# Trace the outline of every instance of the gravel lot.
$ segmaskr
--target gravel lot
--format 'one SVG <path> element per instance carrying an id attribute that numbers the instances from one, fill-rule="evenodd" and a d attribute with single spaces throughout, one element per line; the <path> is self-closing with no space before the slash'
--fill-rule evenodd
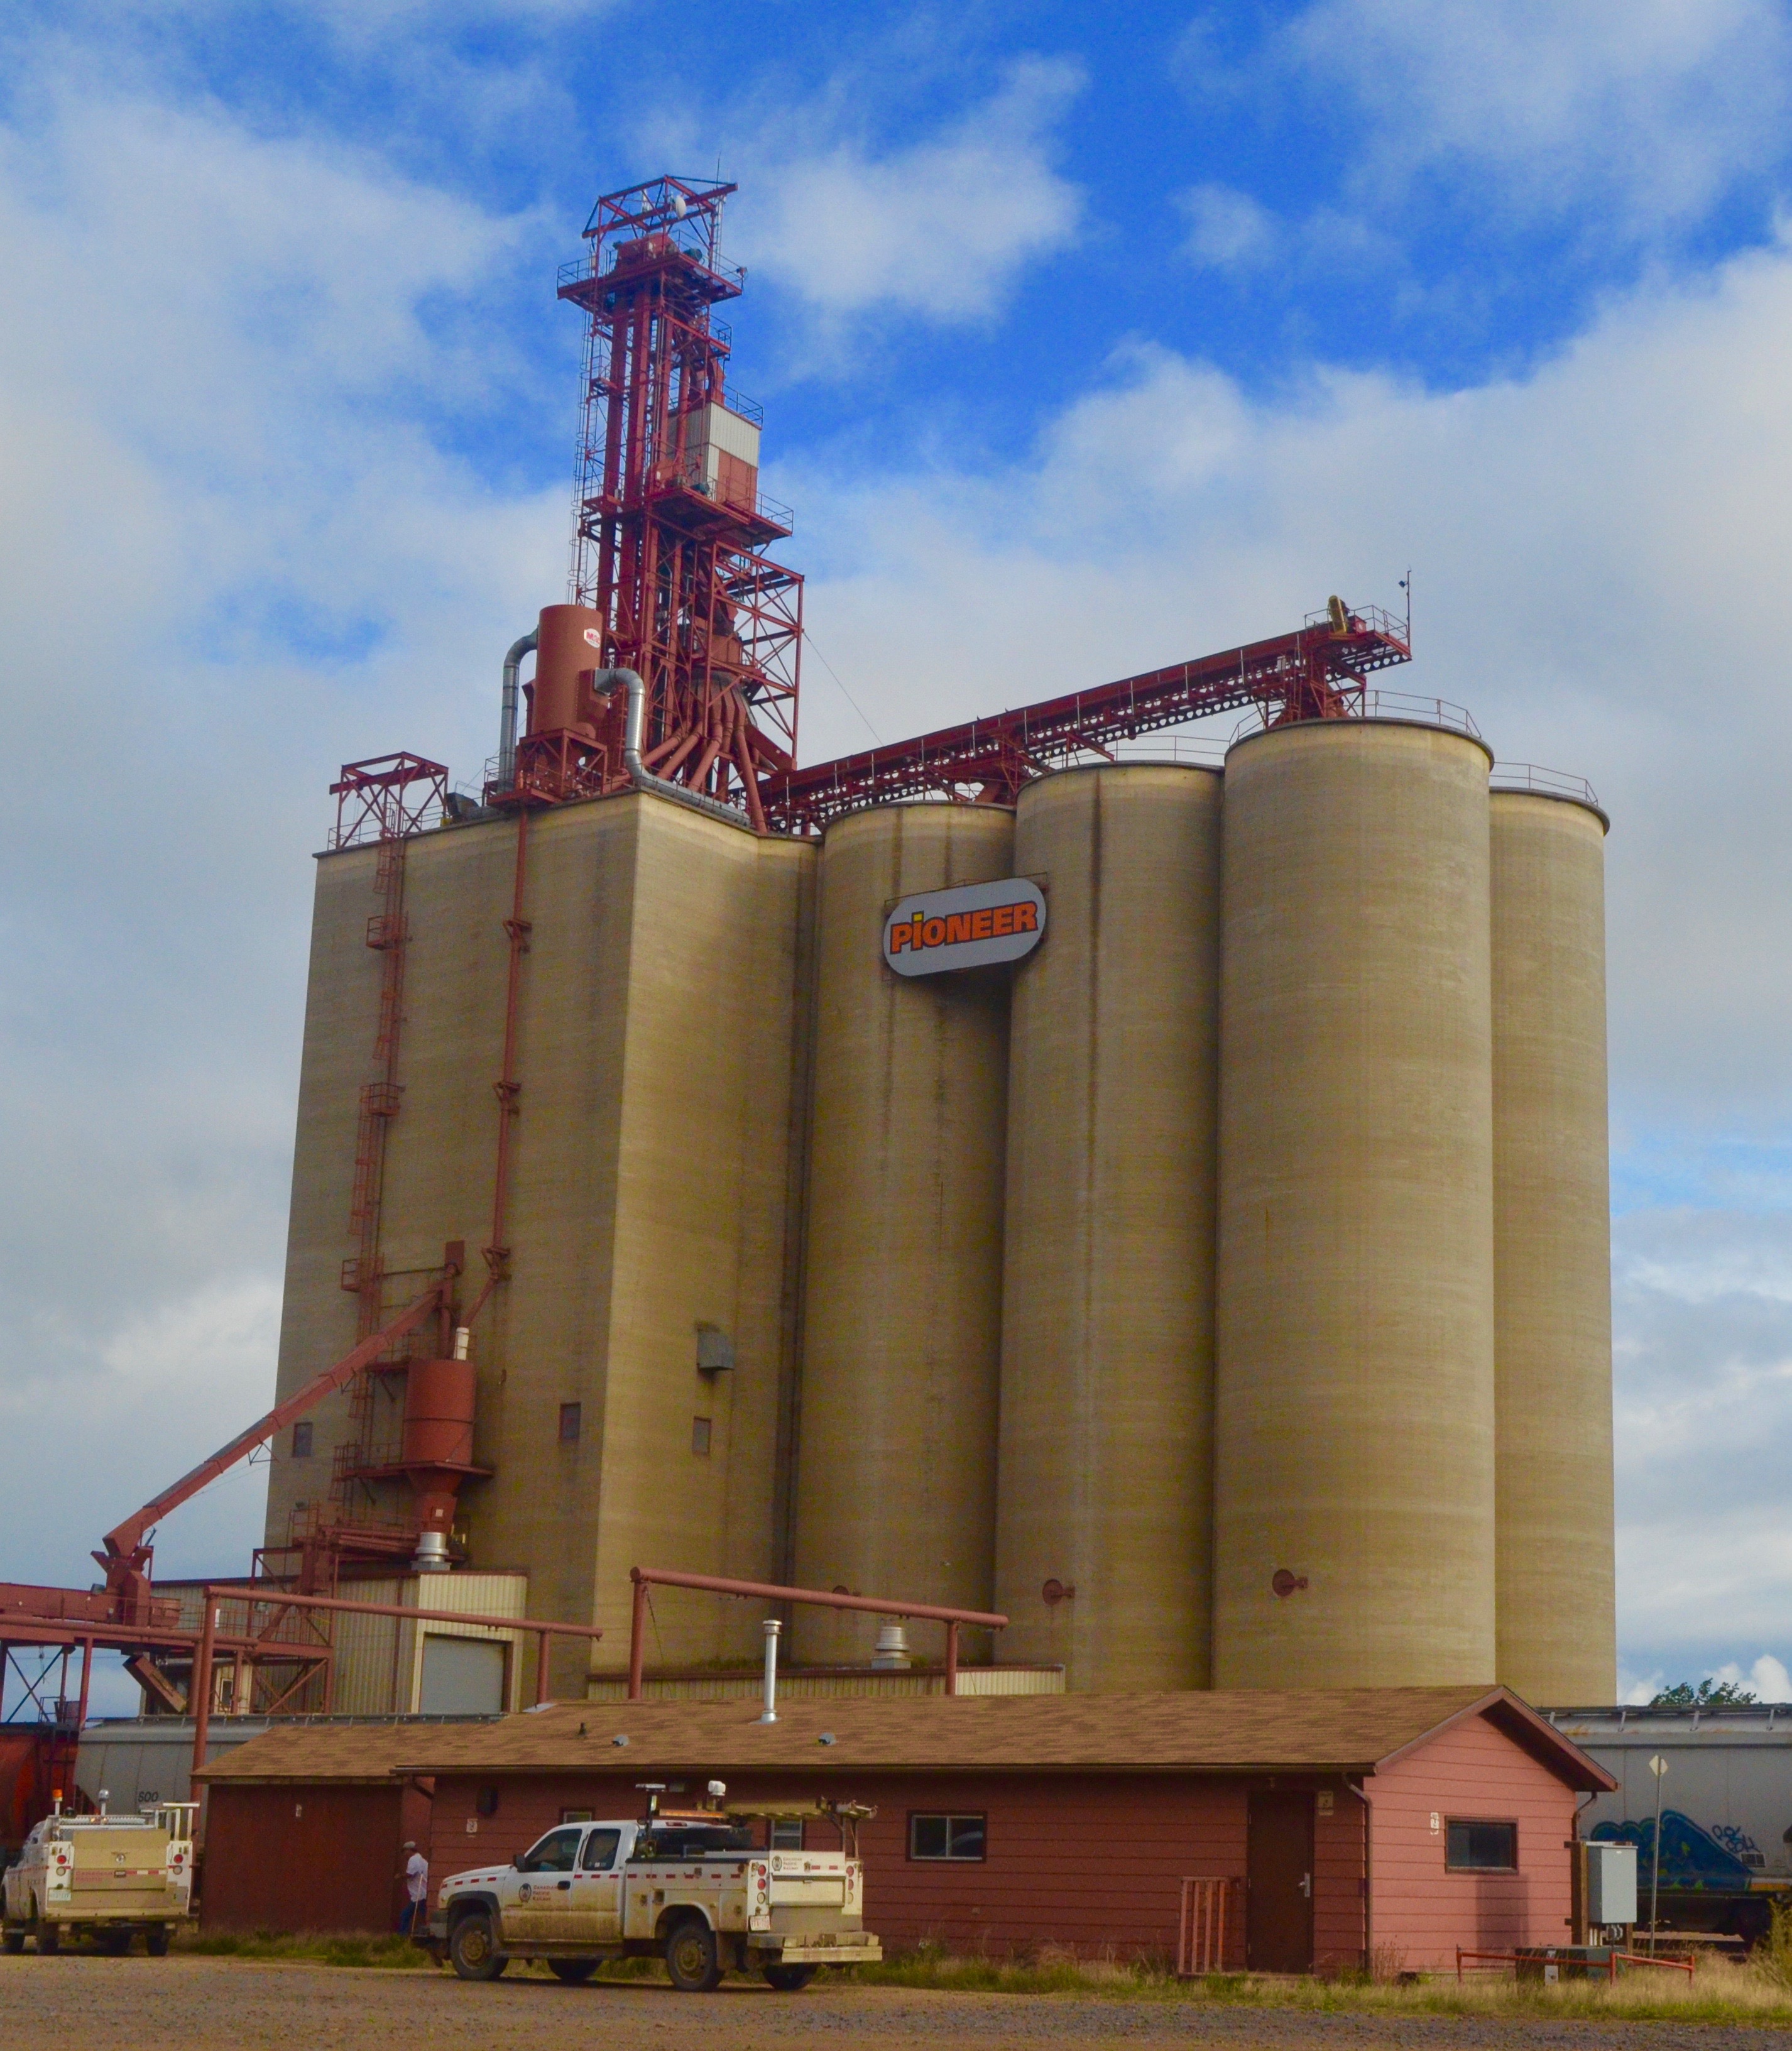
<path id="1" fill-rule="evenodd" d="M 730 2051 L 753 2051 L 808 2038 L 832 2047 L 923 2045 L 935 2051 L 1091 2042 L 1232 2051 L 1428 2051 L 1458 2046 L 1462 2051 L 1790 2051 L 1792 2031 L 1657 2022 L 1525 2022 L 1458 2018 L 1323 2014 L 1072 1996 L 973 1995 L 880 1987 L 812 1989 L 794 1997 L 732 1983 L 713 1998 L 681 1996 L 657 1985 L 568 1987 L 533 1974 L 472 1987 L 443 1975 L 174 1957 L 166 1959 L 0 1958 L 0 2042 L 103 2046 L 106 2051 L 361 2051 L 588 2050 L 600 2032 L 654 2051 L 713 2051 L 718 2026 L 729 2031 Z"/>

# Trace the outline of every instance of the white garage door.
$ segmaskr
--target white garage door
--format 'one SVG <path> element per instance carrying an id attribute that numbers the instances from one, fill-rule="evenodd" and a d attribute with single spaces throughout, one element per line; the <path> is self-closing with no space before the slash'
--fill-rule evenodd
<path id="1" fill-rule="evenodd" d="M 504 1709 L 506 1647 L 499 1642 L 425 1634 L 419 1709 L 423 1714 L 496 1713 Z"/>

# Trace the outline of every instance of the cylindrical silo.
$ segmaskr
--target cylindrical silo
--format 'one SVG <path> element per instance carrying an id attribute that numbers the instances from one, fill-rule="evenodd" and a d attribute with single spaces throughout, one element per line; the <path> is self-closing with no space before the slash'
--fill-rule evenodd
<path id="1" fill-rule="evenodd" d="M 1588 804 L 1528 792 L 1496 790 L 1492 797 L 1492 940 L 1496 1346 L 1497 1678 L 1530 1701 L 1556 1706 L 1610 1701 L 1615 1685 L 1610 1249 L 1603 901 L 1603 817 Z"/>
<path id="2" fill-rule="evenodd" d="M 1396 1686 L 1490 1683 L 1495 1668 L 1493 1218 L 1488 753 L 1458 732 L 1394 721 L 1339 720 L 1276 727 L 1236 744 L 1228 756 L 1224 810 L 1220 1232 L 1216 1327 L 1214 1684 L 1224 1686 Z"/>
<path id="3" fill-rule="evenodd" d="M 1166 764 L 1075 768 L 1031 783 L 1017 807 L 1015 867 L 1048 890 L 1050 925 L 1044 943 L 1015 971 L 1011 1021 L 996 1605 L 1013 1619 L 1000 1641 L 1004 1658 L 1063 1661 L 1070 1688 L 1134 1690 L 1200 1688 L 1209 1683 L 1213 1249 L 1216 1187 L 1221 778 L 1216 771 Z"/>
<path id="4" fill-rule="evenodd" d="M 893 901 L 910 894 L 1013 874 L 1013 814 L 1004 807 L 917 803 L 877 808 L 839 819 L 826 832 L 820 860 L 816 1013 L 794 1567 L 798 1584 L 989 1609 L 992 1592 L 1009 995 L 1005 968 L 901 979 L 884 966 L 881 928 Z M 794 1623 L 796 1656 L 808 1662 L 865 1658 L 876 1639 L 876 1619 L 799 1609 Z M 931 1650 L 926 1626 L 912 1634 L 916 1652 Z"/>

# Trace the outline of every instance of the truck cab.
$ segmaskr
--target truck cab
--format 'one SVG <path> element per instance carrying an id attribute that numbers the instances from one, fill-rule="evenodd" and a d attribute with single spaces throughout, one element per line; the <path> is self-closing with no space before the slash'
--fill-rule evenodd
<path id="1" fill-rule="evenodd" d="M 842 1835 L 838 1850 L 771 1846 L 771 1822 L 796 1820 L 787 1811 L 712 1810 L 673 1815 L 652 1808 L 647 1818 L 565 1823 L 549 1830 L 512 1863 L 460 1872 L 441 1882 L 425 1943 L 466 1979 L 495 1978 L 513 1958 L 542 1958 L 563 1981 L 584 1982 L 607 1958 L 661 1956 L 675 1985 L 685 1991 L 711 1991 L 728 1968 L 759 1971 L 775 1988 L 791 1992 L 807 1983 L 818 1967 L 880 1959 L 879 1940 L 863 1928 L 863 1869 L 849 1838 L 863 1811 L 810 1805 L 802 1815 L 834 1823 Z"/>

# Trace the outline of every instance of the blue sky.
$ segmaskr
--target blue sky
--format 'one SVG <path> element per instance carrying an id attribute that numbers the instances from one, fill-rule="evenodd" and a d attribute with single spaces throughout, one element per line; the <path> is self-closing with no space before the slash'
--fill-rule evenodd
<path id="1" fill-rule="evenodd" d="M 767 486 L 798 511 L 788 557 L 809 575 L 804 760 L 1284 629 L 1333 591 L 1389 604 L 1412 566 L 1419 656 L 1403 682 L 1470 705 L 1499 754 L 1587 774 L 1609 807 L 1622 1596 L 1626 1685 L 1792 1654 L 1792 1105 L 1784 582 L 1792 550 L 1792 245 L 1787 232 L 1792 14 L 1773 0 L 1325 0 L 1281 6 L 665 5 L 435 0 L 11 6 L 0 25 L 0 688 L 14 775 L 4 813 L 0 1096 L 0 1533 L 10 1573 L 64 1579 L 100 1529 L 251 1413 L 271 1381 L 310 875 L 338 763 L 408 744 L 474 782 L 494 744 L 498 657 L 563 582 L 578 328 L 552 289 L 596 193 L 666 170 L 738 179 L 725 235 L 750 283 L 734 314 L 738 384 L 766 406 Z M 258 1477 L 240 1473 L 170 1522 L 162 1558 L 174 1571 L 238 1560 L 257 1525 Z"/>

